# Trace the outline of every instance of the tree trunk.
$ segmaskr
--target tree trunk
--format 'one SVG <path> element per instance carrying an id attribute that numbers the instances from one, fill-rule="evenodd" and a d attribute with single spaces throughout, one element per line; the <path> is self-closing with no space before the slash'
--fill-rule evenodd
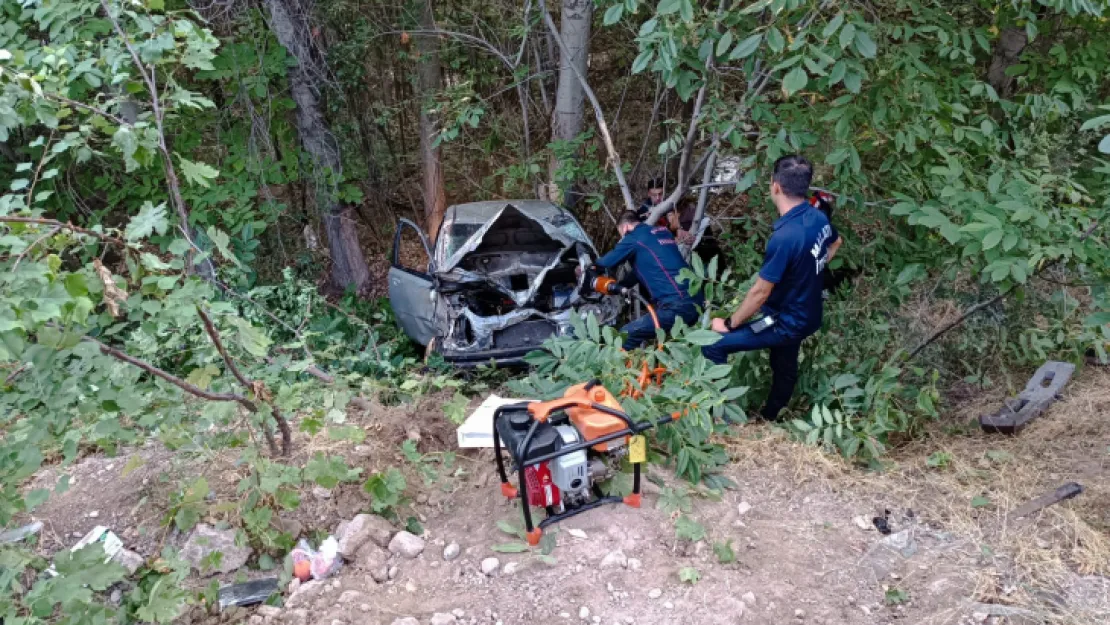
<path id="1" fill-rule="evenodd" d="M 584 112 L 584 90 L 576 74 L 586 75 L 593 6 L 593 0 L 562 0 L 560 35 L 568 52 L 560 55 L 558 81 L 555 110 L 552 121 L 552 141 L 572 140 L 582 132 Z M 561 200 L 564 205 L 574 205 L 573 189 L 559 188 L 560 198 L 551 197 L 552 201 Z M 549 177 L 551 181 L 551 190 L 555 188 L 556 173 L 561 165 L 557 158 L 552 157 L 549 164 Z"/>
<path id="2" fill-rule="evenodd" d="M 999 40 L 996 45 L 993 54 L 987 77 L 988 82 L 995 90 L 1000 98 L 1007 99 L 1011 97 L 1013 93 L 1014 78 L 1006 75 L 1006 70 L 1019 62 L 1022 53 L 1028 43 L 1026 31 L 1022 28 L 1006 28 L 1001 31 Z"/>
<path id="3" fill-rule="evenodd" d="M 446 210 L 446 200 L 440 148 L 433 143 L 438 129 L 433 107 L 433 97 L 442 87 L 442 74 L 438 49 L 438 36 L 419 36 L 416 43 L 419 55 L 418 64 L 418 76 L 421 102 L 420 115 L 420 148 L 423 171 L 423 188 L 424 220 L 427 233 L 434 238 L 439 228 Z M 430 32 L 436 30 L 432 0 L 424 0 L 421 7 L 421 28 Z"/>
<path id="4" fill-rule="evenodd" d="M 292 98 L 297 106 L 295 119 L 301 143 L 313 162 L 313 180 L 317 209 L 323 213 L 332 265 L 332 279 L 336 286 L 345 289 L 353 285 L 358 290 L 362 290 L 370 279 L 369 270 L 359 242 L 354 214 L 350 207 L 343 206 L 338 199 L 338 182 L 342 177 L 342 166 L 337 143 L 329 128 L 321 110 L 319 91 L 313 77 L 321 72 L 313 52 L 311 27 L 307 20 L 309 8 L 301 5 L 300 0 L 263 0 L 270 19 L 270 25 L 278 41 L 297 61 L 297 67 L 290 69 L 289 78 Z"/>

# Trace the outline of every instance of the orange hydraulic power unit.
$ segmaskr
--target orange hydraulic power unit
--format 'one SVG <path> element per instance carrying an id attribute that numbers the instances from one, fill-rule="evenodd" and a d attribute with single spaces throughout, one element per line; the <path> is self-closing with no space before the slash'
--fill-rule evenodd
<path id="1" fill-rule="evenodd" d="M 596 380 L 568 388 L 562 398 L 543 402 L 528 402 L 500 407 L 494 414 L 493 441 L 502 494 L 509 498 L 520 498 L 529 544 L 538 545 L 543 527 L 609 503 L 624 503 L 637 508 L 640 504 L 641 465 L 646 461 L 646 441 L 642 433 L 651 428 L 672 423 L 678 418 L 677 414 L 654 421 L 633 422 L 610 392 Z M 599 484 L 615 475 L 625 457 L 633 466 L 633 493 L 625 497 L 605 496 Z M 511 469 L 517 471 L 519 488 L 510 483 L 502 448 L 507 450 L 511 459 Z M 536 527 L 533 522 L 530 507 L 544 508 L 546 516 Z"/>

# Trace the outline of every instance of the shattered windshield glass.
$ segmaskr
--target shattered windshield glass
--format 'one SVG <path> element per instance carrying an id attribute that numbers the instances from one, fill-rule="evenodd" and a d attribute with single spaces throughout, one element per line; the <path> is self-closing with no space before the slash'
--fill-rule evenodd
<path id="1" fill-rule="evenodd" d="M 480 223 L 460 223 L 456 222 L 449 226 L 445 241 L 444 258 L 451 257 L 461 247 L 484 225 Z"/>
<path id="2" fill-rule="evenodd" d="M 577 240 L 584 242 L 589 243 L 589 239 L 575 219 L 569 214 L 565 212 L 560 212 L 547 218 L 546 221 L 557 228 L 565 234 Z"/>

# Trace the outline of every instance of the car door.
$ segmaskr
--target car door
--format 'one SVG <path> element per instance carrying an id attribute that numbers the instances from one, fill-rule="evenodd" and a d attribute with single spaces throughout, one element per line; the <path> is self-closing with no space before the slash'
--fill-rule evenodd
<path id="1" fill-rule="evenodd" d="M 426 237 L 422 230 L 412 222 L 406 219 L 400 219 L 395 234 L 389 272 L 389 295 L 392 308 L 399 325 L 408 336 L 424 346 L 437 334 L 434 319 L 436 299 L 431 273 L 430 248 Z M 405 261 L 400 257 L 402 237 L 406 229 L 410 229 L 417 234 L 423 247 L 424 257 L 419 266 L 406 266 L 416 261 Z"/>

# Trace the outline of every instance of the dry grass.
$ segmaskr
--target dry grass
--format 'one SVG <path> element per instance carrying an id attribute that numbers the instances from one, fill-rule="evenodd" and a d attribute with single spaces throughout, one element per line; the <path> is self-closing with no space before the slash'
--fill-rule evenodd
<path id="1" fill-rule="evenodd" d="M 964 388 L 962 403 L 915 441 L 891 453 L 886 470 L 869 474 L 815 448 L 792 441 L 784 432 L 760 425 L 743 428 L 739 435 L 723 439 L 738 472 L 771 466 L 797 484 L 813 483 L 896 508 L 914 510 L 922 522 L 956 537 L 969 557 L 967 578 L 974 580 L 971 600 L 1027 608 L 1053 623 L 1095 623 L 1110 620 L 1110 585 L 1097 585 L 1110 574 L 1110 370 L 1089 367 L 1076 375 L 1065 391 L 1064 397 L 1017 436 L 984 434 L 975 422 L 978 416 L 996 410 L 1007 393 L 1001 386 L 988 390 Z M 1084 492 L 1072 500 L 1049 507 L 1022 521 L 1009 518 L 1009 511 L 1039 495 L 1072 481 L 1082 484 Z M 944 456 L 940 466 L 929 466 L 928 458 Z"/>
<path id="2" fill-rule="evenodd" d="M 1110 610 L 1110 597 L 1087 602 L 1069 597 L 1081 576 L 1110 576 L 1110 393 L 1110 371 L 1088 368 L 1074 379 L 1059 402 L 1017 436 L 1010 437 L 950 426 L 965 423 L 997 408 L 1003 396 L 998 392 L 972 397 L 944 424 L 937 424 L 927 437 L 894 453 L 891 471 L 870 476 L 871 488 L 926 514 L 929 521 L 979 546 L 991 566 L 979 572 L 975 600 L 1020 605 L 1042 612 L 1052 606 L 1052 618 L 1061 622 L 1094 622 L 1090 618 L 1105 618 Z M 1074 480 L 1086 489 L 1078 498 L 1047 508 L 1022 521 L 1009 518 L 1009 511 L 1032 498 Z M 927 459 L 936 452 L 949 455 L 945 466 L 929 467 Z M 1059 596 L 1068 597 L 1067 607 L 1054 606 Z M 976 497 L 986 498 L 988 505 L 972 506 Z"/>

